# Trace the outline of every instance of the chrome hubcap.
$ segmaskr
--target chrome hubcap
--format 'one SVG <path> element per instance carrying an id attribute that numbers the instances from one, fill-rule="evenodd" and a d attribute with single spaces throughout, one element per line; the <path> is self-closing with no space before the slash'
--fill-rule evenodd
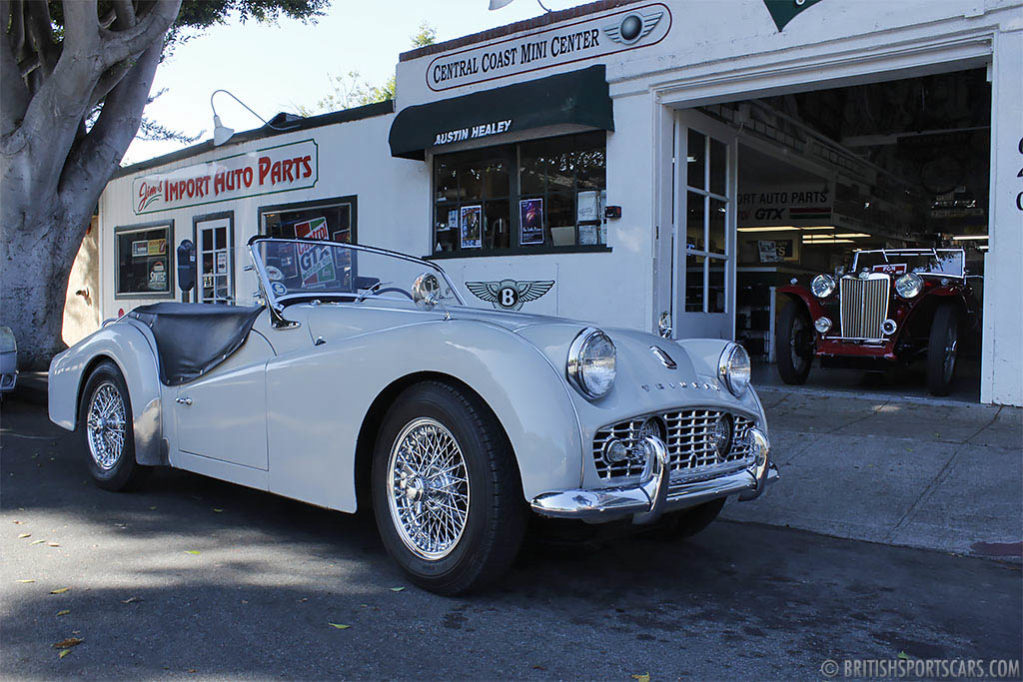
<path id="1" fill-rule="evenodd" d="M 430 560 L 441 560 L 454 549 L 464 532 L 468 516 L 469 500 L 468 473 L 460 447 L 450 431 L 438 421 L 426 417 L 413 420 L 400 431 L 390 452 L 387 477 L 389 511 L 393 524 L 406 547 L 419 557 Z"/>
<path id="2" fill-rule="evenodd" d="M 124 404 L 118 388 L 110 381 L 104 383 L 93 393 L 87 413 L 87 436 L 90 453 L 97 466 L 104 471 L 114 467 L 118 461 L 124 448 L 126 418 Z"/>

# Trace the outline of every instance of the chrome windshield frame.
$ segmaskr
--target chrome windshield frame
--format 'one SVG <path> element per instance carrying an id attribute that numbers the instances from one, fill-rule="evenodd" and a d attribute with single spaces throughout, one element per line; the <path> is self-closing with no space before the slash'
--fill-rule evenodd
<path id="1" fill-rule="evenodd" d="M 334 296 L 343 296 L 343 294 L 317 294 L 317 292 L 299 293 L 292 293 L 279 297 L 273 294 L 269 277 L 262 259 L 257 250 L 258 245 L 265 242 L 272 242 L 290 244 L 309 244 L 319 246 L 341 247 L 355 251 L 395 258 L 419 265 L 430 271 L 439 273 L 446 283 L 460 306 L 464 306 L 465 302 L 443 268 L 429 261 L 402 253 L 376 247 L 341 243 L 314 239 L 265 237 L 257 235 L 248 241 L 249 254 L 260 281 L 260 287 L 270 309 L 280 314 L 283 310 L 283 304 L 290 300 L 304 300 L 322 295 L 323 297 Z"/>
<path id="2" fill-rule="evenodd" d="M 961 256 L 960 261 L 962 274 L 957 275 L 949 273 L 925 271 L 916 274 L 940 277 L 948 277 L 962 279 L 966 276 L 965 250 L 961 248 L 907 248 L 903 249 L 870 249 L 854 251 L 854 258 L 851 271 L 854 274 L 859 266 L 859 256 L 866 254 L 881 254 L 887 264 L 890 256 L 932 256 L 938 261 L 938 253 L 957 253 Z"/>

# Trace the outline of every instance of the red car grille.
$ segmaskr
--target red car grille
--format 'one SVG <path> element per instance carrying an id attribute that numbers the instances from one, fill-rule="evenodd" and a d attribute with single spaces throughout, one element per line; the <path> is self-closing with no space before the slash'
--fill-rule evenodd
<path id="1" fill-rule="evenodd" d="M 841 336 L 845 338 L 877 340 L 883 338 L 882 325 L 887 316 L 889 299 L 890 279 L 887 275 L 874 274 L 868 280 L 851 277 L 843 277 L 840 281 Z"/>

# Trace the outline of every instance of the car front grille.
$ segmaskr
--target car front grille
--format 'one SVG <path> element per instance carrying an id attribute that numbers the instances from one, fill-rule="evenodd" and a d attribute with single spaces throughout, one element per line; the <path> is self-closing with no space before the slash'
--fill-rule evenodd
<path id="1" fill-rule="evenodd" d="M 643 472 L 646 463 L 642 456 L 631 457 L 621 462 L 609 462 L 604 455 L 605 445 L 614 438 L 620 439 L 631 451 L 639 442 L 642 425 L 653 416 L 659 417 L 666 427 L 666 445 L 673 479 L 692 479 L 715 475 L 723 471 L 737 469 L 752 463 L 752 445 L 748 437 L 754 421 L 744 416 L 733 414 L 733 436 L 730 451 L 723 457 L 718 456 L 712 435 L 715 423 L 725 412 L 713 409 L 696 409 L 676 410 L 633 418 L 598 430 L 593 441 L 593 458 L 599 476 L 604 480 L 638 476 Z"/>
<path id="2" fill-rule="evenodd" d="M 843 338 L 862 339 L 883 339 L 882 326 L 887 316 L 889 299 L 890 279 L 888 275 L 880 274 L 872 274 L 867 280 L 853 277 L 843 277 L 840 281 L 840 299 L 841 333 Z"/>

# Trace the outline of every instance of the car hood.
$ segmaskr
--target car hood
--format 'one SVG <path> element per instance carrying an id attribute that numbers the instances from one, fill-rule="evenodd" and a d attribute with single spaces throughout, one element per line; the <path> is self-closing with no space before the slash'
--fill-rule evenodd
<path id="1" fill-rule="evenodd" d="M 607 397 L 595 402 L 586 401 L 574 390 L 579 408 L 586 411 L 594 407 L 613 412 L 636 413 L 661 409 L 668 404 L 690 404 L 734 406 L 738 403 L 749 412 L 758 413 L 760 408 L 751 390 L 739 399 L 732 396 L 717 377 L 717 361 L 727 342 L 717 339 L 691 339 L 676 341 L 661 338 L 649 333 L 629 329 L 600 327 L 616 345 L 618 370 L 615 387 Z M 299 307 L 308 308 L 309 333 L 314 337 L 334 338 L 361 334 L 414 324 L 436 323 L 445 320 L 472 321 L 506 330 L 518 335 L 536 347 L 547 359 L 553 371 L 564 377 L 570 344 L 584 328 L 599 325 L 557 317 L 457 306 L 440 306 L 427 310 L 407 302 L 378 300 L 362 302 L 357 308 L 346 304 L 310 306 L 304 303 Z M 667 366 L 654 348 L 671 359 Z"/>

